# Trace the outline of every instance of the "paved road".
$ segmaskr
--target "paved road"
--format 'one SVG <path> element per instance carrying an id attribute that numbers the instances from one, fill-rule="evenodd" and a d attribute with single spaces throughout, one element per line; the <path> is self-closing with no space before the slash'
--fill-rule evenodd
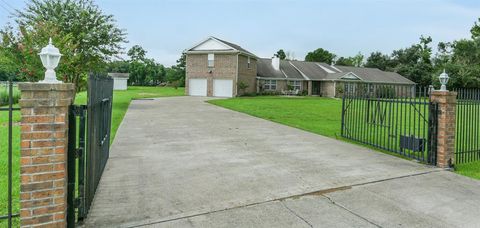
<path id="1" fill-rule="evenodd" d="M 101 181 L 90 213 L 85 223 L 86 227 L 447 227 L 472 227 L 480 225 L 480 182 L 445 171 L 401 159 L 363 148 L 211 105 L 204 102 L 205 98 L 185 97 L 133 101 L 119 129 L 111 150 L 111 155 Z"/>

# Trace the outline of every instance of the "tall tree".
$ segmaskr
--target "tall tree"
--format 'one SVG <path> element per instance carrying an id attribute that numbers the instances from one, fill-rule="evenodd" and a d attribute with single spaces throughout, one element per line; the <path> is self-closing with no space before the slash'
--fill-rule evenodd
<path id="1" fill-rule="evenodd" d="M 384 71 L 388 69 L 389 71 L 391 68 L 391 61 L 389 56 L 377 51 L 378 52 L 372 52 L 368 58 L 366 60 L 365 67 L 373 68 L 377 68 Z"/>
<path id="2" fill-rule="evenodd" d="M 186 74 L 185 70 L 186 64 L 186 57 L 185 53 L 182 53 L 181 57 L 177 60 L 177 65 L 171 67 L 167 69 L 166 70 L 166 77 L 167 81 L 174 85 L 176 87 L 185 85 L 185 76 Z"/>
<path id="3" fill-rule="evenodd" d="M 326 63 L 331 64 L 334 59 L 336 55 L 322 48 L 318 48 L 312 52 L 307 53 L 306 58 L 305 56 L 305 61 L 314 62 L 322 62 Z"/>
<path id="4" fill-rule="evenodd" d="M 286 57 L 286 54 L 283 49 L 281 49 L 275 54 L 273 55 L 276 57 L 277 57 L 282 60 L 286 59 L 287 55 Z"/>
<path id="5" fill-rule="evenodd" d="M 17 11 L 15 19 L 18 29 L 16 33 L 13 29 L 5 28 L 1 34 L 8 37 L 3 39 L 8 40 L 6 46 L 16 53 L 17 61 L 26 64 L 34 64 L 34 61 L 25 61 L 36 55 L 41 47 L 46 45 L 49 37 L 53 38 L 55 44 L 64 55 L 57 74 L 59 78 L 67 82 L 75 83 L 78 89 L 85 80 L 86 76 L 89 72 L 105 69 L 108 60 L 122 51 L 121 44 L 126 42 L 124 31 L 118 28 L 112 15 L 107 15 L 91 0 L 29 0 L 24 10 Z M 43 77 L 40 71 L 30 71 L 25 74 L 27 80 L 37 80 Z"/>
<path id="6" fill-rule="evenodd" d="M 435 61 L 436 68 L 434 72 L 435 78 L 444 68 L 450 76 L 449 86 L 457 88 L 459 87 L 476 88 L 480 88 L 480 26 L 477 22 L 480 22 L 480 19 L 471 27 L 471 39 L 462 39 L 451 42 L 444 43 L 444 42 L 439 43 L 438 48 L 438 52 Z"/>
<path id="7" fill-rule="evenodd" d="M 432 52 L 432 48 L 429 46 L 432 41 L 431 37 L 425 37 L 421 36 L 419 44 L 415 44 L 408 48 L 393 51 L 392 57 L 391 61 L 395 71 L 402 75 L 419 84 L 423 86 L 427 86 L 432 83 L 432 79 L 434 68 L 431 59 Z"/>
<path id="8" fill-rule="evenodd" d="M 139 45 L 134 45 L 132 48 L 131 47 L 127 53 L 128 56 L 130 57 L 131 61 L 144 61 L 146 57 L 146 53 L 148 53 Z"/>
<path id="9" fill-rule="evenodd" d="M 363 62 L 364 56 L 359 52 L 358 54 L 352 57 L 342 57 L 338 58 L 335 62 L 335 65 L 346 66 L 352 66 L 359 67 L 363 66 Z"/>

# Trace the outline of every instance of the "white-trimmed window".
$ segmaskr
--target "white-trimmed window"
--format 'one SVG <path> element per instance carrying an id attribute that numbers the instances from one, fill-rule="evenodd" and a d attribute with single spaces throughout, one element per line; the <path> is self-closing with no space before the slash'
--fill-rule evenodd
<path id="1" fill-rule="evenodd" d="M 275 80 L 265 80 L 264 87 L 265 90 L 276 90 L 277 86 L 277 81 Z"/>
<path id="2" fill-rule="evenodd" d="M 249 56 L 247 58 L 247 68 L 250 69 L 251 67 L 251 60 Z"/>
<path id="3" fill-rule="evenodd" d="M 302 82 L 300 81 L 291 81 L 289 82 L 292 87 L 293 90 L 299 90 L 299 91 L 301 90 L 301 86 Z"/>
<path id="4" fill-rule="evenodd" d="M 214 54 L 208 54 L 208 67 L 214 67 Z"/>

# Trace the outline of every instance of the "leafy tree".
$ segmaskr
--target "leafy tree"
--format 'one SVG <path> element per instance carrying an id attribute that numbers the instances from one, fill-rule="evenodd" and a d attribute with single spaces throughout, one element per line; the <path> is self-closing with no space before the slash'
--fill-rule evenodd
<path id="1" fill-rule="evenodd" d="M 134 45 L 127 53 L 128 56 L 130 57 L 131 61 L 144 61 L 146 57 L 146 53 L 148 53 L 139 45 Z"/>
<path id="2" fill-rule="evenodd" d="M 336 55 L 322 48 L 318 48 L 312 52 L 307 53 L 306 58 L 305 56 L 305 61 L 314 62 L 322 62 L 326 63 L 331 64 Z"/>
<path id="3" fill-rule="evenodd" d="M 163 65 L 156 63 L 154 59 L 150 59 L 146 57 L 147 51 L 143 49 L 140 45 L 136 45 L 128 50 L 127 54 L 130 58 L 130 61 L 127 62 L 128 66 L 128 72 L 130 73 L 129 82 L 130 85 L 157 85 L 165 81 L 165 77 L 166 73 Z"/>
<path id="4" fill-rule="evenodd" d="M 27 80 L 35 81 L 43 77 L 43 71 L 39 66 L 38 53 L 40 48 L 47 44 L 48 37 L 52 37 L 54 43 L 64 55 L 61 61 L 57 74 L 59 78 L 67 82 L 75 83 L 78 90 L 82 86 L 88 73 L 105 69 L 107 61 L 112 57 L 120 53 L 122 49 L 121 44 L 126 42 L 125 32 L 117 27 L 113 16 L 104 14 L 92 0 L 30 0 L 26 5 L 25 9 L 17 12 L 15 16 L 18 32 L 14 32 L 13 28 L 5 28 L 2 32 L 4 39 L 9 41 L 6 46 L 16 58 L 15 62 L 27 65 L 21 74 Z"/>
<path id="5" fill-rule="evenodd" d="M 283 49 L 281 49 L 275 54 L 273 55 L 276 57 L 277 57 L 282 60 L 286 59 L 287 55 L 286 57 L 286 54 Z"/>
<path id="6" fill-rule="evenodd" d="M 449 87 L 459 88 L 457 87 L 476 88 L 480 88 L 480 26 L 476 21 L 471 30 L 471 39 L 463 39 L 450 42 L 441 42 L 438 46 L 438 52 L 435 60 L 434 61 L 436 69 L 433 76 L 438 78 L 438 76 L 444 68 L 450 76 Z M 435 80 L 436 83 L 439 80 Z"/>
<path id="7" fill-rule="evenodd" d="M 166 69 L 166 80 L 170 83 L 176 86 L 184 86 L 185 84 L 185 78 L 186 74 L 185 70 L 186 64 L 186 57 L 185 53 L 182 53 L 181 57 L 177 60 L 177 65 L 171 67 Z"/>
<path id="8" fill-rule="evenodd" d="M 130 65 L 128 61 L 121 60 L 123 61 L 114 61 L 109 63 L 107 69 L 108 72 L 123 73 L 129 73 L 129 69 Z"/>
<path id="9" fill-rule="evenodd" d="M 389 56 L 387 55 L 385 55 L 380 52 L 372 52 L 369 57 L 368 57 L 364 66 L 366 67 L 373 68 L 377 68 L 384 71 L 391 68 L 391 60 Z"/>
<path id="10" fill-rule="evenodd" d="M 338 58 L 335 62 L 335 65 L 344 66 L 354 66 L 354 65 L 353 61 L 351 57 L 342 57 Z"/>
<path id="11" fill-rule="evenodd" d="M 353 57 L 341 57 L 337 59 L 335 63 L 336 65 L 345 66 L 352 66 L 359 67 L 363 66 L 363 61 L 364 57 L 363 54 L 359 53 Z"/>
<path id="12" fill-rule="evenodd" d="M 408 48 L 393 51 L 392 57 L 391 61 L 395 71 L 402 75 L 419 84 L 423 86 L 429 86 L 432 82 L 432 74 L 434 70 L 431 58 L 432 53 L 432 49 L 429 45 L 432 41 L 431 37 L 425 37 L 421 36 L 419 44 L 415 44 Z"/>
<path id="13" fill-rule="evenodd" d="M 7 26 L 0 32 L 3 40 L 0 47 L 4 57 L 8 59 L 17 70 L 15 76 L 16 80 L 29 81 L 36 81 L 43 79 L 45 70 L 37 53 L 40 53 L 40 48 L 48 44 L 49 37 L 54 37 L 53 41 L 63 54 L 60 66 L 56 69 L 58 78 L 65 80 L 65 74 L 78 70 L 78 69 L 69 69 L 69 65 L 79 57 L 73 55 L 72 51 L 76 46 L 71 41 L 71 35 L 67 35 L 62 37 L 55 37 L 58 32 L 57 28 L 53 26 L 48 22 L 35 24 L 33 27 L 20 26 L 18 32 L 11 27 Z"/>

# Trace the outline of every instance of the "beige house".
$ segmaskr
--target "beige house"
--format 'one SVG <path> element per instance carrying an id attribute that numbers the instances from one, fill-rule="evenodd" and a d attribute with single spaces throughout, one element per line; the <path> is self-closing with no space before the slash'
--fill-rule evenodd
<path id="1" fill-rule="evenodd" d="M 276 58 L 260 58 L 250 52 L 235 44 L 214 37 L 210 37 L 185 51 L 186 55 L 186 94 L 192 96 L 236 97 L 243 94 L 256 92 L 286 94 L 304 94 L 331 97 L 339 96 L 343 89 L 343 82 L 359 82 L 381 84 L 415 85 L 415 83 L 396 73 L 383 71 L 374 68 L 352 67 L 331 65 L 323 63 L 283 60 Z"/>

